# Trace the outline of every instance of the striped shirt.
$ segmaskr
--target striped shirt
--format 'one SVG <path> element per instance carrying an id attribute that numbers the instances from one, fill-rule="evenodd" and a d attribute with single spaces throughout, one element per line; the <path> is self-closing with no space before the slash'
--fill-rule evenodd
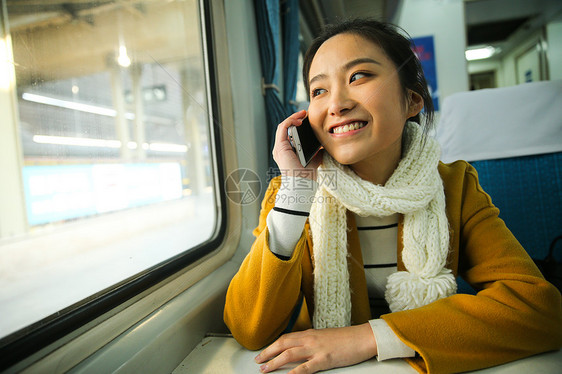
<path id="1" fill-rule="evenodd" d="M 363 217 L 355 214 L 355 218 L 357 226 L 362 254 L 372 315 L 376 317 L 388 312 L 388 307 L 384 297 L 386 282 L 388 276 L 397 271 L 397 241 L 399 214 L 395 214 L 387 217 L 373 217 L 375 216 Z"/>

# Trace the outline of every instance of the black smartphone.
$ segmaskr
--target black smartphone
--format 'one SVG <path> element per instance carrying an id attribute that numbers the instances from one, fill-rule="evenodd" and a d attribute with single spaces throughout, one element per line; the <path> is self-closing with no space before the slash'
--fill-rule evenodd
<path id="1" fill-rule="evenodd" d="M 316 138 L 307 116 L 300 126 L 290 126 L 288 129 L 288 134 L 289 140 L 299 159 L 304 168 L 306 167 L 322 146 L 318 139 Z"/>

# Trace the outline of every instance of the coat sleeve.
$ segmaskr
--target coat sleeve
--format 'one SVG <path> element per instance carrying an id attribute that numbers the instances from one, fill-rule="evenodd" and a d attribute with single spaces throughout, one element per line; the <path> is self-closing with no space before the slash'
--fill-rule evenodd
<path id="1" fill-rule="evenodd" d="M 562 303 L 559 291 L 544 279 L 532 260 L 498 216 L 499 210 L 492 205 L 490 197 L 480 188 L 475 169 L 463 161 L 452 165 L 453 170 L 443 176 L 448 205 L 451 200 L 459 205 L 447 208 L 452 230 L 459 230 L 459 235 L 451 234 L 458 242 L 452 244 L 452 248 L 458 248 L 459 274 L 479 292 L 475 295 L 459 294 L 438 301 L 417 309 L 388 314 L 382 317 L 402 340 L 421 356 L 407 361 L 419 371 L 433 373 L 448 373 L 468 371 L 493 366 L 542 352 L 559 349 L 562 345 Z"/>
<path id="2" fill-rule="evenodd" d="M 263 200 L 259 220 L 259 224 L 253 233 L 256 238 L 249 253 L 244 260 L 238 272 L 232 279 L 227 292 L 224 313 L 224 320 L 235 338 L 241 345 L 252 350 L 259 349 L 272 342 L 285 330 L 301 296 L 302 260 L 304 249 L 307 243 L 304 233 L 300 237 L 292 256 L 288 261 L 281 260 L 271 252 L 268 243 L 268 230 L 266 224 L 266 217 L 275 204 L 275 199 L 281 179 L 275 178 L 270 184 Z"/>

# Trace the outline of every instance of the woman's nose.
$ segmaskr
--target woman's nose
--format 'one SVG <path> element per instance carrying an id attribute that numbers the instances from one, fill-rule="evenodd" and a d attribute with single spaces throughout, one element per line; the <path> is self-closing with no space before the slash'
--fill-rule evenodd
<path id="1" fill-rule="evenodd" d="M 339 88 L 333 90 L 330 98 L 329 109 L 329 114 L 332 116 L 337 116 L 342 115 L 353 108 L 356 102 L 351 98 L 349 94 L 345 88 Z"/>

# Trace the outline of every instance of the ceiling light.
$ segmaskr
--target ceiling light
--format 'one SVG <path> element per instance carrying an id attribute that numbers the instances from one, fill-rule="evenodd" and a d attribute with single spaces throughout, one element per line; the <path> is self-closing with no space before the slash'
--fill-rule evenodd
<path id="1" fill-rule="evenodd" d="M 187 145 L 177 144 L 156 143 L 152 143 L 149 145 L 149 149 L 153 151 L 168 152 L 172 152 L 183 153 L 187 152 L 188 148 Z"/>
<path id="2" fill-rule="evenodd" d="M 485 46 L 487 47 L 466 50 L 465 53 L 466 60 L 470 61 L 474 60 L 485 59 L 491 57 L 496 51 L 495 47 L 489 46 Z"/>
<path id="3" fill-rule="evenodd" d="M 61 136 L 33 135 L 33 141 L 37 143 L 46 144 L 68 145 L 77 146 L 95 147 L 114 148 L 121 148 L 121 142 L 117 140 L 94 139 L 92 138 L 66 137 Z"/>
<path id="4" fill-rule="evenodd" d="M 125 46 L 120 46 L 119 49 L 119 54 L 117 58 L 117 61 L 119 65 L 125 68 L 129 67 L 131 64 L 131 60 L 128 56 L 127 54 L 127 50 Z"/>
<path id="5" fill-rule="evenodd" d="M 33 135 L 33 141 L 42 144 L 48 144 L 74 146 L 94 147 L 111 148 L 121 148 L 121 141 L 109 139 L 100 139 L 76 137 L 55 136 L 45 135 Z M 142 149 L 160 152 L 187 153 L 189 146 L 182 144 L 153 143 L 142 143 Z M 126 146 L 130 149 L 137 149 L 138 147 L 137 143 L 129 141 Z"/>
<path id="6" fill-rule="evenodd" d="M 112 117 L 116 117 L 117 113 L 116 110 L 110 108 L 97 106 L 73 101 L 64 100 L 30 93 L 22 93 L 22 99 L 27 101 L 69 109 L 89 113 Z M 135 117 L 134 113 L 126 112 L 124 115 L 126 119 L 133 120 Z"/>

